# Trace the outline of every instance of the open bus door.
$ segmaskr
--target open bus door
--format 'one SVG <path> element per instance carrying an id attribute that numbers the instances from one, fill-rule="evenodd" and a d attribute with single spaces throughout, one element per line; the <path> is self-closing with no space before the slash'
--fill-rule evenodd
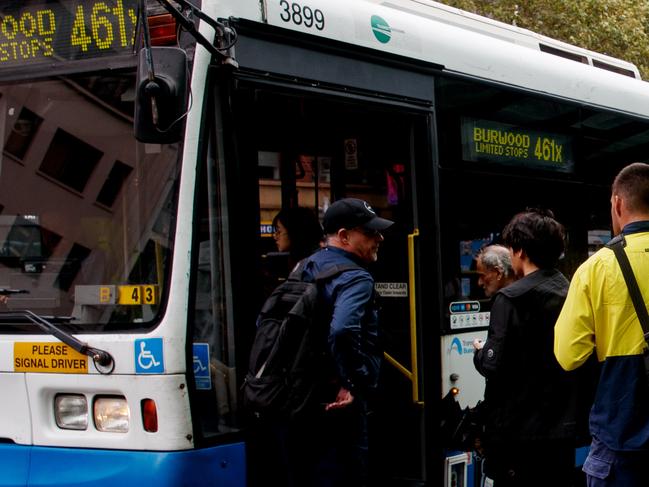
<path id="1" fill-rule="evenodd" d="M 272 219 L 285 206 L 305 206 L 321 217 L 333 201 L 352 196 L 368 201 L 379 215 L 397 222 L 386 234 L 377 261 L 371 268 L 381 300 L 381 329 L 385 354 L 379 387 L 370 414 L 370 473 L 373 485 L 438 485 L 443 477 L 443 459 L 438 430 L 440 391 L 440 317 L 439 252 L 435 234 L 438 227 L 434 157 L 433 77 L 430 71 L 405 70 L 402 65 L 350 56 L 346 50 L 319 50 L 310 45 L 296 47 L 294 42 L 257 31 L 256 25 L 237 24 L 236 57 L 239 69 L 223 66 L 211 72 L 212 104 L 206 105 L 214 124 L 208 146 L 216 147 L 217 165 L 222 168 L 222 201 L 228 235 L 224 245 L 232 271 L 230 302 L 232 313 L 232 331 L 237 337 L 237 364 L 239 380 L 245 371 L 256 318 L 268 290 L 267 278 L 277 271 L 280 278 L 289 272 L 282 260 L 268 257 L 277 250 L 273 237 Z M 254 473 L 256 465 L 248 465 L 248 473 Z"/>
<path id="2" fill-rule="evenodd" d="M 343 197 L 354 197 L 368 201 L 379 215 L 396 222 L 385 234 L 377 262 L 370 266 L 380 300 L 381 338 L 385 354 L 378 391 L 371 401 L 370 428 L 370 467 L 373 484 L 380 485 L 389 479 L 392 486 L 415 479 L 420 482 L 426 478 L 427 449 L 424 417 L 423 372 L 421 366 L 421 335 L 417 313 L 420 294 L 419 284 L 424 276 L 434 276 L 421 270 L 414 173 L 419 161 L 431 163 L 428 145 L 429 113 L 365 101 L 337 98 L 332 94 L 323 95 L 301 90 L 282 89 L 252 80 L 238 82 L 232 96 L 232 111 L 238 136 L 239 174 L 257 174 L 259 283 L 270 279 L 275 284 L 288 274 L 289 269 L 276 251 L 272 222 L 279 210 L 288 206 L 308 207 L 321 218 L 330 204 Z M 259 292 L 258 308 L 271 287 L 267 284 Z M 431 395 L 437 399 L 439 390 L 436 386 Z"/>
<path id="3" fill-rule="evenodd" d="M 356 197 L 368 201 L 379 215 L 397 222 L 386 232 L 377 263 L 371 266 L 381 304 L 380 318 L 384 358 L 379 387 L 370 405 L 370 473 L 373 485 L 398 485 L 437 484 L 441 478 L 441 450 L 435 425 L 436 405 L 439 401 L 439 317 L 438 254 L 434 234 L 438 223 L 433 158 L 432 78 L 429 73 L 406 71 L 398 68 L 307 50 L 292 51 L 293 47 L 246 36 L 244 28 L 238 28 L 237 59 L 242 70 L 233 70 L 230 66 L 213 69 L 207 85 L 210 91 L 204 115 L 204 139 L 197 150 L 206 160 L 206 177 L 198 177 L 200 217 L 198 270 L 208 269 L 205 290 L 209 291 L 209 276 L 224 282 L 212 282 L 212 320 L 223 324 L 224 335 L 211 338 L 200 332 L 204 306 L 199 298 L 202 279 L 198 277 L 193 345 L 206 343 L 237 368 L 227 368 L 223 400 L 210 392 L 203 397 L 197 379 L 192 408 L 197 444 L 209 444 L 227 429 L 224 421 L 237 413 L 233 375 L 242 381 L 257 314 L 269 289 L 268 277 L 280 279 L 290 270 L 275 253 L 272 219 L 283 206 L 308 206 L 321 218 L 330 204 L 343 197 Z M 268 73 L 311 70 L 290 82 Z M 297 79 L 317 77 L 339 86 L 325 89 Z M 156 141 L 157 133 L 141 123 L 140 139 Z M 148 118 L 148 106 L 137 106 Z M 223 295 L 214 296 L 215 289 L 224 289 Z M 377 88 L 390 96 L 377 96 Z M 248 473 L 254 472 L 256 465 L 248 465 Z"/>

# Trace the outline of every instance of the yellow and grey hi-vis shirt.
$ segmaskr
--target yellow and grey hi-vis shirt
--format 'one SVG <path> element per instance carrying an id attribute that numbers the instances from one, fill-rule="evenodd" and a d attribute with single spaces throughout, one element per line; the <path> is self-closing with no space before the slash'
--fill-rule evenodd
<path id="1" fill-rule="evenodd" d="M 621 270 L 613 251 L 603 247 L 580 266 L 572 279 L 566 300 L 555 326 L 554 354 L 564 370 L 572 370 L 582 365 L 595 350 L 602 367 L 600 380 L 590 416 L 590 431 L 611 449 L 618 451 L 649 450 L 649 386 L 647 382 L 643 356 L 647 345 Z M 645 303 L 649 305 L 649 221 L 629 223 L 623 230 L 627 244 L 625 249 Z"/>

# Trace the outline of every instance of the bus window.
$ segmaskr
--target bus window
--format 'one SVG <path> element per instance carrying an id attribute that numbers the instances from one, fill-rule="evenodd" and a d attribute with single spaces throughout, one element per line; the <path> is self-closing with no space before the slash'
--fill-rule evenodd
<path id="1" fill-rule="evenodd" d="M 223 216 L 223 190 L 222 168 L 218 167 L 215 157 L 210 154 L 201 170 L 203 175 L 200 179 L 196 237 L 196 256 L 195 291 L 189 328 L 192 345 L 192 368 L 194 379 L 195 395 L 193 416 L 197 419 L 196 430 L 199 435 L 199 441 L 209 441 L 221 435 L 238 430 L 239 413 L 237 402 L 238 393 L 234 349 L 234 334 L 229 308 L 226 280 L 228 249 L 226 242 L 228 235 Z"/>
<path id="2" fill-rule="evenodd" d="M 164 294 L 175 209 L 175 182 L 178 172 L 177 150 L 174 146 L 145 147 L 137 145 L 132 134 L 133 94 L 136 74 L 132 68 L 108 72 L 68 73 L 56 79 L 29 80 L 0 85 L 0 141 L 3 145 L 0 163 L 0 286 L 28 291 L 9 299 L 8 309 L 30 309 L 42 314 L 71 317 L 86 330 L 101 329 L 109 323 L 113 329 L 149 326 L 154 323 Z"/>

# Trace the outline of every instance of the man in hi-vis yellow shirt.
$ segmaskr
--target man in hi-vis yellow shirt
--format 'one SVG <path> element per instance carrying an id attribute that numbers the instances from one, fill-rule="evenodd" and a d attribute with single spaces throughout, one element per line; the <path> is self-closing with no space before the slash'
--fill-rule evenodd
<path id="1" fill-rule="evenodd" d="M 583 468 L 587 475 L 588 487 L 646 487 L 649 483 L 649 389 L 643 357 L 647 345 L 621 270 L 613 251 L 604 246 L 578 268 L 571 282 L 567 298 L 555 327 L 555 356 L 564 369 L 572 370 L 584 364 L 590 355 L 595 351 L 602 368 L 599 384 L 590 416 L 591 447 Z M 646 306 L 649 301 L 649 164 L 633 163 L 620 171 L 612 185 L 611 210 L 613 231 L 615 235 L 622 234 L 627 243 L 625 249 Z"/>

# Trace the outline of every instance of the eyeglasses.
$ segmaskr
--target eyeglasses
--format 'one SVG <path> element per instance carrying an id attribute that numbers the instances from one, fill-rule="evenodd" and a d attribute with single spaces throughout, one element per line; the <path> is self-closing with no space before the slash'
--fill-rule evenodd
<path id="1" fill-rule="evenodd" d="M 355 227 L 354 229 L 369 238 L 381 238 L 384 236 L 383 235 L 380 231 L 372 229 L 368 229 L 364 227 Z"/>
<path id="2" fill-rule="evenodd" d="M 275 229 L 273 233 L 274 238 L 275 237 L 279 237 L 283 235 L 287 234 L 287 232 L 282 230 L 276 229 Z"/>

